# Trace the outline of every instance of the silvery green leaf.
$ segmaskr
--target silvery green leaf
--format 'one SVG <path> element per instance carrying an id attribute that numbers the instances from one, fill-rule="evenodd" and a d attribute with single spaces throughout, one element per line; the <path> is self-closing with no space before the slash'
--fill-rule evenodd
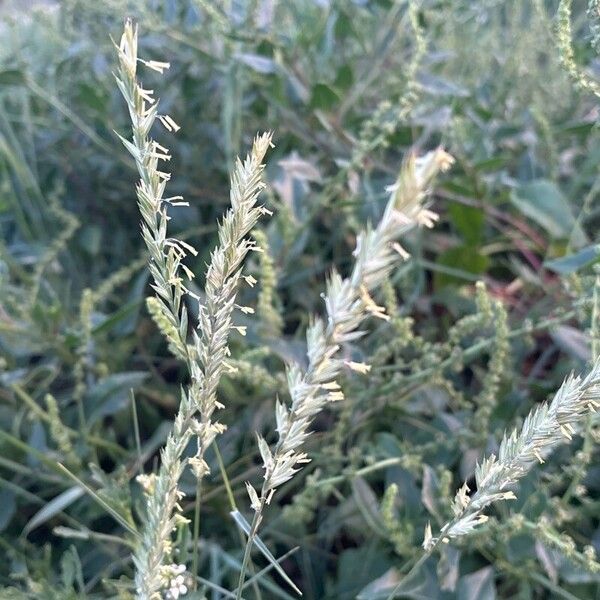
<path id="1" fill-rule="evenodd" d="M 79 485 L 68 489 L 56 496 L 51 500 L 29 520 L 23 530 L 23 535 L 26 536 L 34 529 L 59 514 L 65 509 L 78 499 L 84 495 L 84 491 Z"/>

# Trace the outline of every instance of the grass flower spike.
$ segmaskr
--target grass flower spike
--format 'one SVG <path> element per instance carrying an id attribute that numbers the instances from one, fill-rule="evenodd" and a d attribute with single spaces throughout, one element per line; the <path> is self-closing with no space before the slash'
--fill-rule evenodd
<path id="1" fill-rule="evenodd" d="M 344 280 L 334 269 L 329 278 L 324 298 L 327 316 L 327 321 L 315 317 L 307 332 L 307 346 L 308 366 L 305 370 L 297 364 L 288 368 L 288 385 L 291 401 L 290 409 L 277 400 L 276 420 L 279 439 L 274 449 L 270 449 L 266 441 L 259 436 L 258 441 L 264 468 L 264 477 L 260 495 L 249 485 L 248 489 L 254 514 L 236 597 L 240 598 L 251 547 L 262 518 L 263 507 L 270 502 L 277 488 L 292 478 L 294 474 L 309 458 L 302 448 L 309 433 L 309 427 L 315 417 L 329 402 L 343 400 L 344 394 L 336 380 L 345 363 L 337 357 L 342 344 L 356 340 L 365 333 L 359 329 L 369 315 L 387 319 L 384 309 L 376 304 L 371 295 L 387 278 L 398 257 L 407 258 L 408 254 L 396 241 L 409 230 L 418 225 L 432 226 L 438 216 L 425 206 L 426 195 L 436 174 L 449 168 L 454 160 L 443 149 L 439 148 L 418 159 L 411 154 L 403 165 L 396 183 L 389 188 L 390 196 L 381 220 L 375 228 L 369 227 L 359 234 L 354 254 L 355 260 L 351 275 Z M 350 368 L 367 373 L 369 366 L 351 362 Z"/>
<path id="2" fill-rule="evenodd" d="M 477 467 L 475 475 L 477 490 L 473 496 L 468 495 L 469 489 L 466 482 L 456 495 L 453 506 L 455 518 L 441 529 L 440 538 L 433 538 L 430 533 L 425 536 L 424 546 L 428 551 L 440 540 L 446 542 L 450 539 L 469 534 L 477 525 L 486 521 L 487 517 L 481 512 L 494 501 L 514 499 L 515 495 L 511 488 L 537 464 L 542 462 L 561 443 L 570 442 L 579 430 L 586 415 L 597 410 L 600 405 L 600 361 L 597 361 L 590 372 L 585 378 L 569 376 L 549 403 L 544 403 L 530 412 L 519 431 L 515 430 L 501 441 L 497 458 L 493 453 Z"/>
<path id="3" fill-rule="evenodd" d="M 183 495 L 177 486 L 186 464 L 182 457 L 192 437 L 197 439 L 197 453 L 188 461 L 199 480 L 209 471 L 204 456 L 206 449 L 225 427 L 213 419 L 214 410 L 221 407 L 216 398 L 216 391 L 221 376 L 227 366 L 229 332 L 234 328 L 233 317 L 237 290 L 242 279 L 242 263 L 248 252 L 259 249 L 247 236 L 261 215 L 269 211 L 256 203 L 263 186 L 263 159 L 271 143 L 271 134 L 264 134 L 256 138 L 251 152 L 244 162 L 238 160 L 231 178 L 231 206 L 219 227 L 219 244 L 212 253 L 206 279 L 206 301 L 198 310 L 198 333 L 194 332 L 192 343 L 188 343 L 188 313 L 183 301 L 185 294 L 200 300 L 186 288 L 181 271 L 190 279 L 192 274 L 182 261 L 190 253 L 195 255 L 196 251 L 187 243 L 167 236 L 168 206 L 186 204 L 181 197 L 164 197 L 165 189 L 171 174 L 159 169 L 159 164 L 170 159 L 169 151 L 148 136 L 157 117 L 170 132 L 179 129 L 171 117 L 158 114 L 158 102 L 152 97 L 152 91 L 143 89 L 136 79 L 138 61 L 160 72 L 168 67 L 167 63 L 140 61 L 137 56 L 137 30 L 128 20 L 118 49 L 119 65 L 117 83 L 127 103 L 132 123 L 133 140 L 120 139 L 135 159 L 140 178 L 137 188 L 138 204 L 142 218 L 142 234 L 150 255 L 150 269 L 156 294 L 149 304 L 152 315 L 167 338 L 174 354 L 186 362 L 191 380 L 187 389 L 183 390 L 173 429 L 162 452 L 159 472 L 145 487 L 147 499 L 146 515 L 141 542 L 134 556 L 136 593 L 139 600 L 159 599 L 164 589 L 173 597 L 184 592 L 185 586 L 181 565 L 172 564 L 171 534 L 181 518 L 179 503 Z"/>
<path id="4" fill-rule="evenodd" d="M 551 401 L 540 405 L 529 413 L 520 430 L 514 429 L 510 435 L 505 435 L 499 447 L 498 456 L 492 454 L 478 465 L 475 472 L 476 492 L 470 497 L 470 489 L 466 481 L 456 494 L 452 506 L 455 517 L 442 527 L 438 536 L 434 537 L 429 522 L 425 528 L 423 546 L 425 552 L 386 598 L 390 600 L 396 597 L 403 583 L 420 568 L 438 545 L 471 534 L 475 528 L 489 519 L 482 511 L 495 501 L 517 499 L 512 488 L 536 465 L 543 463 L 545 458 L 561 443 L 570 442 L 581 429 L 586 416 L 597 411 L 600 406 L 600 360 L 598 358 L 586 378 L 571 375 L 565 380 Z"/>
<path id="5" fill-rule="evenodd" d="M 376 228 L 368 228 L 359 235 L 354 253 L 355 263 L 350 277 L 343 279 L 334 269 L 330 276 L 324 298 L 327 316 L 326 322 L 319 318 L 314 319 L 307 333 L 308 368 L 304 371 L 298 364 L 288 369 L 288 387 L 292 401 L 290 410 L 278 402 L 276 408 L 278 442 L 272 454 L 263 440 L 259 440 L 265 470 L 264 485 L 268 499 L 274 490 L 293 476 L 296 467 L 308 458 L 299 450 L 306 439 L 311 421 L 327 402 L 343 399 L 343 393 L 335 380 L 344 365 L 336 356 L 342 344 L 356 340 L 364 334 L 359 328 L 368 315 L 386 319 L 385 310 L 374 302 L 370 294 L 380 286 L 389 274 L 399 254 L 404 259 L 408 254 L 396 241 L 414 226 L 435 221 L 438 216 L 423 205 L 426 193 L 436 173 L 448 169 L 453 160 L 444 150 L 438 149 L 419 159 L 410 156 L 403 166 L 397 183 L 390 188 L 391 195 L 382 218 Z M 368 371 L 368 365 L 361 365 L 357 370 Z"/>

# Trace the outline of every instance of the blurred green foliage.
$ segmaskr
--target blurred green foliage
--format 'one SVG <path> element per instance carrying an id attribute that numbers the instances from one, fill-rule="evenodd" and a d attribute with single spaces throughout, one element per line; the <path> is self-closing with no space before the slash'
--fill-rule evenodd
<path id="1" fill-rule="evenodd" d="M 230 481 L 224 483 L 214 452 L 202 523 L 201 571 L 209 598 L 225 598 L 214 586 L 233 587 L 242 549 L 224 489 L 230 482 L 239 510 L 248 511 L 243 481 L 260 477 L 253 431 L 273 431 L 275 394 L 285 397 L 284 363 L 302 358 L 307 317 L 321 310 L 322 281 L 333 263 L 345 272 L 358 226 L 378 215 L 404 154 L 443 145 L 458 159 L 454 169 L 438 183 L 435 207 L 443 216 L 439 228 L 413 235 L 405 244 L 413 256 L 389 283 L 382 300 L 392 318 L 346 353 L 374 365 L 369 379 L 349 374 L 344 384 L 347 400 L 320 417 L 309 451 L 314 460 L 289 484 L 269 511 L 262 538 L 276 556 L 298 547 L 282 564 L 308 599 L 384 598 L 406 565 L 418 557 L 425 522 L 444 523 L 453 493 L 485 451 L 496 449 L 500 433 L 553 391 L 570 369 L 583 370 L 590 357 L 590 302 L 600 223 L 598 99 L 576 89 L 561 68 L 555 37 L 556 1 L 382 0 L 141 0 L 65 0 L 38 10 L 5 12 L 0 25 L 0 543 L 0 598 L 129 598 L 132 567 L 123 533 L 139 513 L 141 493 L 134 476 L 152 469 L 169 428 L 183 373 L 145 311 L 147 278 L 133 190 L 135 170 L 113 132 L 127 130 L 127 119 L 113 77 L 114 47 L 125 16 L 135 16 L 141 27 L 141 56 L 172 62 L 165 77 L 149 76 L 164 108 L 183 128 L 167 143 L 172 150 L 173 194 L 183 193 L 191 208 L 173 212 L 172 229 L 201 249 L 193 267 L 200 280 L 214 242 L 215 223 L 227 205 L 229 167 L 257 131 L 273 129 L 276 145 L 269 158 L 266 204 L 275 214 L 260 233 L 271 255 L 248 265 L 260 284 L 241 303 L 260 306 L 257 317 L 248 318 L 248 337 L 233 340 L 233 361 L 239 373 L 223 381 L 220 392 L 229 429 L 218 445 Z M 600 589 L 593 550 L 600 544 L 600 477 L 593 442 L 599 435 L 592 422 L 583 437 L 524 480 L 517 502 L 500 508 L 479 533 L 427 562 L 426 569 L 402 588 L 406 598 L 595 598 Z M 598 25 L 583 2 L 574 2 L 572 22 L 576 62 L 593 77 L 600 67 L 591 39 Z M 292 598 L 279 576 L 268 573 L 257 583 L 262 598 Z M 183 482 L 191 510 L 195 490 L 191 476 Z M 189 532 L 178 532 L 183 549 Z"/>

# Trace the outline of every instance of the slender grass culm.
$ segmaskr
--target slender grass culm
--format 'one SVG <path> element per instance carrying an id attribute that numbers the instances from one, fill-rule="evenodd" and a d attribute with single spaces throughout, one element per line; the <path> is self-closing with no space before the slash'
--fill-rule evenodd
<path id="1" fill-rule="evenodd" d="M 179 502 L 184 495 L 177 485 L 186 465 L 190 465 L 199 481 L 209 472 L 204 456 L 213 439 L 225 429 L 212 415 L 221 406 L 215 396 L 220 377 L 228 368 L 228 334 L 235 327 L 232 321 L 238 287 L 243 278 L 241 265 L 248 252 L 258 249 L 255 243 L 246 236 L 266 209 L 256 203 L 264 185 L 262 181 L 263 159 L 271 143 L 271 134 L 264 134 L 256 138 L 251 152 L 243 163 L 238 160 L 231 178 L 231 207 L 218 227 L 219 244 L 212 253 L 206 277 L 205 300 L 198 312 L 198 334 L 194 331 L 192 342 L 188 344 L 188 312 L 183 301 L 185 295 L 200 300 L 185 287 L 180 270 L 191 279 L 192 273 L 182 262 L 188 253 L 197 254 L 189 244 L 167 236 L 168 207 L 185 204 L 182 197 L 165 197 L 164 192 L 171 175 L 159 169 L 159 163 L 171 159 L 168 150 L 148 136 L 156 118 L 171 132 L 179 129 L 172 118 L 158 113 L 158 102 L 138 82 L 136 76 L 138 62 L 160 72 L 169 67 L 168 63 L 140 60 L 137 55 L 137 29 L 129 19 L 118 47 L 119 68 L 116 80 L 129 109 L 133 133 L 133 142 L 120 138 L 134 158 L 140 177 L 136 190 L 142 221 L 142 234 L 150 255 L 149 266 L 156 295 L 150 301 L 151 311 L 175 355 L 186 363 L 192 382 L 181 392 L 181 400 L 172 431 L 161 454 L 161 463 L 157 474 L 140 478 L 147 496 L 146 515 L 139 544 L 134 556 L 136 593 L 139 600 L 153 600 L 164 596 L 177 597 L 187 590 L 183 573 L 186 566 L 173 563 L 171 535 L 182 517 Z M 182 459 L 184 452 L 193 438 L 197 439 L 197 452 L 191 459 Z"/>

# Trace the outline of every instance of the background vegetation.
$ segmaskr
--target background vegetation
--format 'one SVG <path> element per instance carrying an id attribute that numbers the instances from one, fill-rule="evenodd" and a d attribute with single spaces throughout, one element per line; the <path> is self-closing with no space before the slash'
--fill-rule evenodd
<path id="1" fill-rule="evenodd" d="M 591 356 L 590 310 L 600 221 L 598 98 L 569 79 L 561 64 L 555 1 L 489 0 L 300 0 L 296 2 L 180 0 L 64 0 L 51 8 L 4 14 L 0 30 L 0 543 L 0 598 L 129 598 L 132 567 L 120 522 L 132 522 L 143 501 L 135 476 L 151 470 L 169 429 L 184 374 L 144 307 L 148 278 L 133 189 L 134 165 L 112 131 L 126 131 L 128 118 L 114 81 L 115 57 L 110 35 L 118 39 L 125 14 L 135 17 L 141 28 L 141 56 L 171 61 L 171 70 L 152 87 L 182 129 L 168 144 L 172 150 L 173 194 L 183 193 L 191 208 L 173 211 L 172 230 L 201 250 L 193 264 L 199 293 L 216 226 L 228 202 L 228 172 L 236 155 L 245 152 L 256 131 L 274 130 L 276 146 L 268 158 L 266 204 L 275 214 L 256 235 L 271 251 L 251 259 L 248 270 L 259 282 L 242 300 L 258 310 L 232 344 L 236 374 L 226 377 L 219 390 L 228 429 L 209 456 L 212 468 L 201 518 L 201 566 L 205 587 L 191 597 L 225 598 L 237 579 L 243 547 L 229 510 L 249 512 L 244 482 L 261 478 L 254 431 L 267 435 L 274 430 L 274 399 L 286 396 L 285 362 L 303 359 L 308 315 L 320 312 L 324 278 L 333 264 L 345 273 L 359 226 L 379 215 L 404 154 L 444 145 L 458 161 L 435 189 L 435 209 L 443 215 L 438 228 L 413 234 L 405 244 L 413 256 L 387 284 L 382 299 L 392 320 L 371 324 L 372 333 L 346 353 L 373 366 L 368 378 L 348 373 L 343 383 L 346 399 L 319 417 L 309 448 L 313 461 L 285 487 L 268 513 L 261 537 L 308 599 L 383 598 L 420 555 L 425 524 L 446 522 L 454 493 L 484 453 L 496 449 L 502 433 L 553 392 L 570 370 L 584 371 Z M 478 532 L 445 549 L 402 585 L 401 598 L 597 598 L 600 566 L 594 554 L 600 543 L 600 475 L 594 443 L 600 434 L 591 420 L 584 434 L 523 480 L 517 500 L 497 508 Z M 599 67 L 594 43 L 600 20 L 595 2 L 573 4 L 574 60 L 593 78 Z M 249 589 L 258 599 L 295 597 L 280 576 L 267 571 Z M 194 480 L 184 479 L 188 515 L 193 514 Z M 257 555 L 256 570 L 269 564 Z"/>

